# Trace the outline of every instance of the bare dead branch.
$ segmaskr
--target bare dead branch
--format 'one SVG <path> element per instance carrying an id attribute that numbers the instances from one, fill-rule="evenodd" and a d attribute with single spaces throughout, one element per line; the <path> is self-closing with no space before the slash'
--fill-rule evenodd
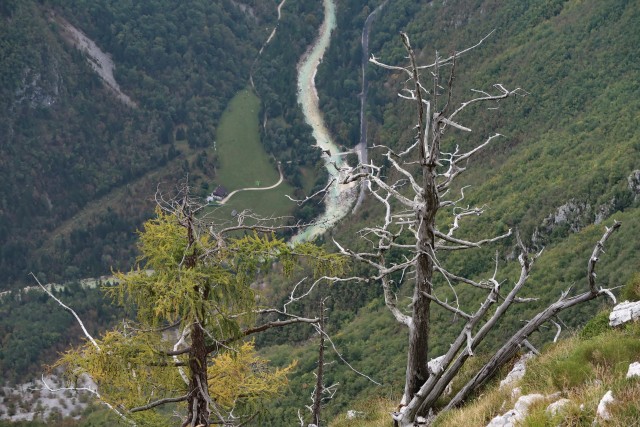
<path id="1" fill-rule="evenodd" d="M 562 329 L 560 325 L 556 322 L 552 320 L 550 320 L 554 325 L 557 329 L 557 332 L 555 336 L 554 337 L 553 342 L 556 343 L 562 331 Z"/>
<path id="2" fill-rule="evenodd" d="M 474 287 L 489 290 L 493 289 L 493 286 L 488 285 L 483 283 L 473 281 L 473 280 L 460 276 L 454 274 L 445 269 L 441 268 L 440 266 L 436 266 L 434 270 L 448 278 L 446 279 L 452 280 L 470 285 Z"/>
<path id="3" fill-rule="evenodd" d="M 596 277 L 595 268 L 596 264 L 599 259 L 600 254 L 604 252 L 604 245 L 610 237 L 622 224 L 616 220 L 611 228 L 606 228 L 606 231 L 600 240 L 596 244 L 593 251 L 588 263 L 588 272 L 587 274 L 589 287 L 592 293 L 597 293 L 596 284 Z"/>
<path id="4" fill-rule="evenodd" d="M 434 302 L 447 310 L 468 320 L 472 318 L 472 316 L 457 308 L 452 306 L 432 295 L 425 292 L 423 292 L 423 296 L 424 295 L 428 298 Z"/>
<path id="5" fill-rule="evenodd" d="M 73 387 L 51 388 L 47 383 L 43 375 L 42 374 L 41 381 L 47 390 L 51 392 L 72 391 L 84 391 L 88 392 L 92 394 L 104 405 L 117 415 L 123 420 L 129 424 L 133 426 L 138 426 L 135 422 L 127 417 L 121 412 L 107 401 L 103 399 L 98 390 L 93 389 L 88 387 Z"/>
<path id="6" fill-rule="evenodd" d="M 398 322 L 407 326 L 411 328 L 412 322 L 411 317 L 406 315 L 399 310 L 397 306 L 397 299 L 394 293 L 392 292 L 389 278 L 385 275 L 381 278 L 384 295 L 385 303 L 387 307 L 391 313 Z"/>
<path id="7" fill-rule="evenodd" d="M 503 239 L 508 237 L 512 235 L 512 231 L 510 228 L 507 233 L 491 238 L 481 240 L 476 242 L 472 242 L 460 239 L 455 238 L 447 234 L 441 233 L 440 231 L 434 230 L 434 235 L 439 238 L 448 242 L 460 245 L 465 248 L 476 248 L 488 243 L 492 243 Z M 442 247 L 443 248 L 447 248 L 446 246 Z"/>
<path id="8" fill-rule="evenodd" d="M 298 323 L 315 323 L 319 322 L 320 318 L 305 318 L 296 316 L 296 317 L 286 320 L 281 320 L 269 322 L 252 328 L 247 328 L 242 331 L 242 335 L 246 337 L 246 336 L 250 335 L 270 329 L 276 327 L 280 327 Z"/>
<path id="9" fill-rule="evenodd" d="M 36 276 L 31 272 L 30 274 L 42 289 L 63 308 L 68 311 L 73 315 L 80 326 L 86 338 L 90 341 L 97 351 L 101 351 L 101 348 L 95 340 L 89 333 L 84 324 L 80 318 L 75 311 L 66 305 L 60 300 L 56 297 L 46 287 L 42 285 Z"/>
<path id="10" fill-rule="evenodd" d="M 452 61 L 456 58 L 460 57 L 468 52 L 469 52 L 478 47 L 492 35 L 495 31 L 495 29 L 490 32 L 477 43 L 474 45 L 457 52 L 454 52 L 454 54 L 446 58 L 439 61 L 441 65 L 447 64 Z M 417 67 L 419 70 L 433 68 L 437 66 L 438 61 L 431 64 Z"/>
<path id="11" fill-rule="evenodd" d="M 415 86 L 415 91 L 418 120 L 417 128 L 418 128 L 418 138 L 421 154 L 420 159 L 427 159 L 427 153 L 433 148 L 426 146 L 427 142 L 425 133 L 424 104 L 422 98 L 422 92 L 415 55 L 410 43 L 409 38 L 406 33 L 402 32 L 400 34 L 403 43 L 409 55 L 411 76 Z"/>
<path id="12" fill-rule="evenodd" d="M 284 195 L 289 199 L 294 202 L 299 206 L 303 205 L 303 204 L 319 195 L 322 195 L 321 201 L 323 199 L 331 186 L 336 182 L 336 177 L 332 177 L 324 187 L 311 195 L 306 197 L 300 200 L 298 199 L 294 199 L 288 195 Z"/>
<path id="13" fill-rule="evenodd" d="M 354 372 L 359 375 L 373 383 L 379 386 L 383 385 L 376 381 L 367 375 L 359 371 L 352 366 L 342 355 L 338 350 L 331 338 L 324 330 L 318 330 L 317 325 L 316 328 L 319 333 L 323 334 L 325 338 L 331 345 L 335 353 L 342 362 Z"/>
<path id="14" fill-rule="evenodd" d="M 597 261 L 597 256 L 603 249 L 606 242 L 610 237 L 620 226 L 621 222 L 615 221 L 613 227 L 607 228 L 601 239 L 596 244 L 592 256 L 589 261 L 588 265 L 587 280 L 589 284 L 589 291 L 570 298 L 566 293 L 562 293 L 558 300 L 540 312 L 507 341 L 485 366 L 463 387 L 447 406 L 446 410 L 461 404 L 471 392 L 481 386 L 494 375 L 497 370 L 513 356 L 523 341 L 544 323 L 562 311 L 574 306 L 607 294 L 605 289 L 597 289 L 595 285 L 595 268 Z"/>
<path id="15" fill-rule="evenodd" d="M 159 406 L 169 403 L 175 403 L 185 401 L 189 398 L 189 394 L 183 396 L 170 398 L 165 398 L 154 401 L 146 405 L 135 407 L 130 409 L 129 412 L 133 413 L 148 410 L 153 408 Z"/>

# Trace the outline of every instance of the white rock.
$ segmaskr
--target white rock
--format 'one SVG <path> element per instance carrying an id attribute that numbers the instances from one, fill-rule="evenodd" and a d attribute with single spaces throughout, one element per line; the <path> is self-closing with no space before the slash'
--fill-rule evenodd
<path id="1" fill-rule="evenodd" d="M 604 420 L 610 420 L 611 416 L 607 409 L 607 404 L 615 402 L 611 390 L 609 390 L 603 397 L 599 403 L 597 408 L 596 417 Z"/>
<path id="2" fill-rule="evenodd" d="M 539 400 L 547 398 L 545 395 L 539 394 L 531 394 L 529 395 L 521 396 L 517 401 L 513 409 L 500 416 L 497 416 L 491 420 L 487 427 L 513 427 L 518 422 L 524 420 L 528 412 L 528 409 L 530 405 Z"/>
<path id="3" fill-rule="evenodd" d="M 348 410 L 347 413 L 347 419 L 354 419 L 360 417 L 362 417 L 364 414 L 365 413 L 353 410 Z"/>
<path id="4" fill-rule="evenodd" d="M 610 326 L 615 326 L 634 320 L 640 319 L 640 301 L 633 302 L 625 301 L 615 306 L 610 314 L 609 318 L 609 322 Z"/>
<path id="5" fill-rule="evenodd" d="M 528 360 L 535 356 L 532 352 L 524 354 L 516 363 L 505 379 L 500 382 L 500 388 L 508 386 L 512 384 L 516 381 L 522 378 L 526 372 L 526 364 Z"/>
<path id="6" fill-rule="evenodd" d="M 529 406 L 535 402 L 539 400 L 545 399 L 545 396 L 541 394 L 531 394 L 525 395 L 520 397 L 517 401 L 513 409 L 520 414 L 522 418 L 519 419 L 524 419 L 528 411 Z"/>
<path id="7" fill-rule="evenodd" d="M 545 412 L 553 416 L 561 412 L 564 407 L 571 402 L 569 399 L 564 398 L 550 404 L 546 409 Z"/>
<path id="8" fill-rule="evenodd" d="M 497 416 L 492 419 L 486 427 L 512 427 L 516 421 L 516 414 L 515 410 L 511 410 L 506 413 L 502 415 Z"/>
<path id="9" fill-rule="evenodd" d="M 628 379 L 634 377 L 640 377 L 640 362 L 635 362 L 630 364 L 626 377 Z"/>

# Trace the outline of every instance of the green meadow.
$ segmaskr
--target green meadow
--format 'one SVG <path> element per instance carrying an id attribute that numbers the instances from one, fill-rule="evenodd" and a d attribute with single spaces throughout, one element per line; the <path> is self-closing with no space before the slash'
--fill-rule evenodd
<path id="1" fill-rule="evenodd" d="M 249 89 L 243 89 L 232 99 L 221 117 L 216 137 L 216 147 L 219 163 L 215 184 L 222 185 L 230 192 L 237 189 L 248 187 L 268 187 L 279 181 L 279 172 L 260 142 L 259 125 L 260 99 Z M 263 191 L 242 191 L 232 196 L 221 211 L 226 211 L 250 209 L 266 216 L 281 216 L 291 214 L 295 204 L 285 197 L 285 194 L 293 194 L 293 187 L 284 182 L 275 188 Z"/>

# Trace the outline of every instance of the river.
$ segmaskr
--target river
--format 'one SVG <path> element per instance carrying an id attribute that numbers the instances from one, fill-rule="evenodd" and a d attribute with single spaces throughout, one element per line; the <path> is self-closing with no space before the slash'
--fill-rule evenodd
<path id="1" fill-rule="evenodd" d="M 348 185 L 339 184 L 342 173 L 337 172 L 340 167 L 347 167 L 345 153 L 340 152 L 338 147 L 334 142 L 324 122 L 322 113 L 319 107 L 319 100 L 315 84 L 315 76 L 319 65 L 326 50 L 330 44 L 331 34 L 336 25 L 336 8 L 332 0 L 323 0 L 324 10 L 324 17 L 318 37 L 299 62 L 298 67 L 298 102 L 301 106 L 307 123 L 312 127 L 316 144 L 324 151 L 323 158 L 331 179 L 335 179 L 324 199 L 325 210 L 315 221 L 314 225 L 310 226 L 303 230 L 292 238 L 293 243 L 312 240 L 327 231 L 348 214 L 357 197 L 357 185 L 353 183 Z"/>

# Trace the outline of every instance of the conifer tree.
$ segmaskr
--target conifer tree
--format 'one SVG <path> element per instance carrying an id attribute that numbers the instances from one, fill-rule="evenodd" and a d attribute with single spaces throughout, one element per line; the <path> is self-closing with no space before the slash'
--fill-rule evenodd
<path id="1" fill-rule="evenodd" d="M 252 342 L 244 338 L 270 328 L 297 323 L 317 323 L 320 319 L 299 317 L 284 310 L 258 308 L 256 293 L 249 285 L 277 259 L 285 275 L 302 265 L 314 270 L 316 275 L 339 272 L 343 266 L 343 257 L 327 253 L 309 243 L 292 247 L 273 235 L 273 229 L 256 223 L 247 226 L 242 217 L 232 226 L 220 229 L 205 220 L 187 195 L 179 202 L 161 203 L 155 218 L 146 222 L 139 238 L 140 257 L 138 265 L 130 273 L 117 273 L 117 285 L 106 288 L 106 293 L 134 311 L 136 320 L 129 320 L 95 340 L 85 331 L 89 339 L 85 344 L 64 354 L 55 366 L 63 367 L 68 378 L 73 381 L 86 374 L 97 384 L 100 399 L 133 425 L 155 425 L 207 426 L 211 424 L 238 425 L 257 415 L 263 402 L 281 391 L 286 384 L 286 376 L 292 366 L 274 370 L 254 351 Z M 170 411 L 156 409 L 168 404 L 183 417 L 179 423 L 167 417 Z M 263 313 L 277 313 L 278 319 L 255 325 Z"/>

